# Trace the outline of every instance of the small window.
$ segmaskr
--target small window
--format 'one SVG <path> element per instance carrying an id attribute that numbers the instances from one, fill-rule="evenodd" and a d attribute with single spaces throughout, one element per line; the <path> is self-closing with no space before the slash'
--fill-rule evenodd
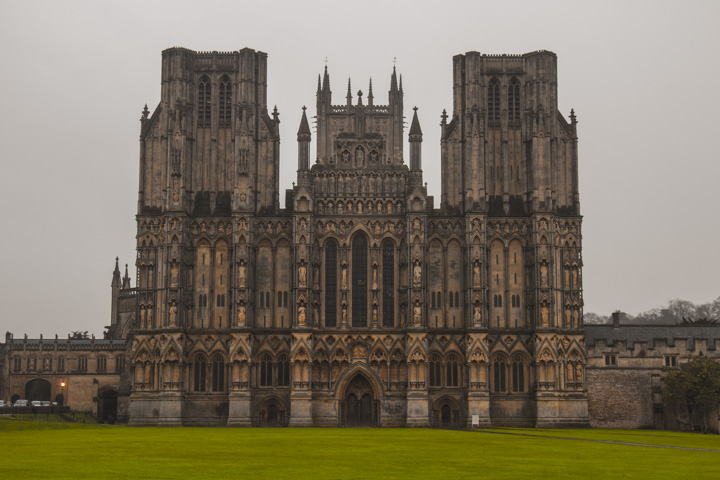
<path id="1" fill-rule="evenodd" d="M 97 357 L 97 370 L 100 371 L 105 371 L 107 367 L 107 361 L 106 356 L 102 355 Z"/>
<path id="2" fill-rule="evenodd" d="M 86 356 L 80 356 L 78 359 L 78 370 L 81 371 L 87 371 L 88 365 L 88 360 Z"/>
<path id="3" fill-rule="evenodd" d="M 118 355 L 115 360 L 115 368 L 116 372 L 122 372 L 124 369 L 125 360 L 124 356 L 120 355 Z"/>
<path id="4" fill-rule="evenodd" d="M 288 297 L 288 292 L 286 291 L 284 292 L 283 293 L 283 307 L 287 307 Z"/>
<path id="5" fill-rule="evenodd" d="M 20 356 L 16 356 L 15 358 L 14 356 L 14 363 L 13 368 L 14 372 L 20 372 L 21 370 L 21 368 L 22 360 Z"/>
<path id="6" fill-rule="evenodd" d="M 437 307 L 440 308 L 441 308 L 441 299 L 442 297 L 441 292 L 437 292 Z"/>
<path id="7" fill-rule="evenodd" d="M 61 372 L 65 371 L 65 358 L 64 356 L 60 356 L 58 359 L 58 371 Z"/>
<path id="8" fill-rule="evenodd" d="M 669 367 L 677 367 L 677 356 L 675 355 L 665 355 L 664 358 L 664 366 Z"/>
<path id="9" fill-rule="evenodd" d="M 608 366 L 616 366 L 617 364 L 617 355 L 615 354 L 606 354 L 605 357 L 605 365 Z"/>

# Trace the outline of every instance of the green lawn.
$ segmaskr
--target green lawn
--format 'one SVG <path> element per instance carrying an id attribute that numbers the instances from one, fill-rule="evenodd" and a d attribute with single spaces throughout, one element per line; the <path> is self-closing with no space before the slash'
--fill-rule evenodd
<path id="1" fill-rule="evenodd" d="M 595 439 L 661 445 L 676 445 L 720 450 L 719 436 L 656 431 L 503 429 L 472 432 L 422 429 L 244 429 L 222 428 L 132 428 L 121 426 L 96 426 L 0 419 L 0 479 L 68 478 L 77 479 L 88 478 L 117 479 L 133 478 L 173 479 L 253 478 L 372 479 L 399 478 L 408 479 L 431 478 L 638 478 L 667 479 L 720 477 L 720 453 L 587 442 L 581 439 Z M 557 436 L 578 439 L 565 440 Z"/>

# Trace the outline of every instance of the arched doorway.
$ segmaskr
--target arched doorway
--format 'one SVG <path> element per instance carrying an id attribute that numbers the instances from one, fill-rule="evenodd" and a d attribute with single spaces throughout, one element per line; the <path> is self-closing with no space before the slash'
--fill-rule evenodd
<path id="1" fill-rule="evenodd" d="M 51 401 L 51 383 L 43 379 L 36 379 L 26 383 L 25 390 L 25 398 L 30 401 Z"/>
<path id="2" fill-rule="evenodd" d="M 344 425 L 350 427 L 371 427 L 376 425 L 376 417 L 374 396 L 372 387 L 366 377 L 358 373 L 350 382 L 346 390 L 344 405 Z"/>
<path id="3" fill-rule="evenodd" d="M 458 428 L 461 424 L 461 414 L 459 404 L 456 400 L 450 397 L 445 397 L 435 402 L 433 409 L 433 415 L 432 422 L 435 427 L 450 428 Z"/>
<path id="4" fill-rule="evenodd" d="M 259 416 L 259 425 L 265 427 L 284 427 L 286 424 L 286 412 L 282 402 L 275 398 L 271 398 L 263 402 L 260 407 Z"/>
<path id="5" fill-rule="evenodd" d="M 446 404 L 442 406 L 441 411 L 441 426 L 444 427 L 450 427 L 451 425 L 451 410 L 449 405 Z"/>
<path id="6" fill-rule="evenodd" d="M 98 414 L 97 416 L 101 423 L 108 423 L 113 424 L 117 418 L 117 391 L 110 389 L 106 389 L 99 395 L 98 410 Z"/>

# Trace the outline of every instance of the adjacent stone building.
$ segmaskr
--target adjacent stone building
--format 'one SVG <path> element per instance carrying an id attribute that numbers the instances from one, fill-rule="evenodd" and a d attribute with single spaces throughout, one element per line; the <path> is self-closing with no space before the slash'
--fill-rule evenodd
<path id="1" fill-rule="evenodd" d="M 316 158 L 310 158 L 311 130 L 305 108 L 299 113 L 297 179 L 280 209 L 278 111 L 267 111 L 266 54 L 249 49 L 224 53 L 171 48 L 162 53 L 161 100 L 152 113 L 146 107 L 141 117 L 140 182 L 137 217 L 136 287 L 117 265 L 113 274 L 111 323 L 103 340 L 18 340 L 9 336 L 4 347 L 11 396 L 28 396 L 38 381 L 49 382 L 49 397 L 64 393 L 68 405 L 107 417 L 110 412 L 134 425 L 326 426 L 467 426 L 471 425 L 564 426 L 609 425 L 620 410 L 610 388 L 637 389 L 655 395 L 644 373 L 615 376 L 601 364 L 609 345 L 594 333 L 590 361 L 582 319 L 581 222 L 578 188 L 577 123 L 573 112 L 567 120 L 557 109 L 557 57 L 544 50 L 521 55 L 488 55 L 471 52 L 453 58 L 453 110 L 441 115 L 441 199 L 428 196 L 422 169 L 422 131 L 416 107 L 406 138 L 403 80 L 393 68 L 387 93 L 376 99 L 371 80 L 365 93 L 348 84 L 344 99 L 334 101 L 328 69 L 319 75 L 316 96 Z M 638 426 L 646 426 L 646 398 L 637 401 Z"/>

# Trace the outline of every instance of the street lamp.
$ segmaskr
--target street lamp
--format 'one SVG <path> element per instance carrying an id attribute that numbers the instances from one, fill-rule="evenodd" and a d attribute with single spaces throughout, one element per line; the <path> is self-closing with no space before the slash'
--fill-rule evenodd
<path id="1" fill-rule="evenodd" d="M 60 407 L 63 407 L 64 405 L 64 388 L 66 384 L 65 382 L 61 382 L 60 384 L 61 388 L 61 402 Z"/>

